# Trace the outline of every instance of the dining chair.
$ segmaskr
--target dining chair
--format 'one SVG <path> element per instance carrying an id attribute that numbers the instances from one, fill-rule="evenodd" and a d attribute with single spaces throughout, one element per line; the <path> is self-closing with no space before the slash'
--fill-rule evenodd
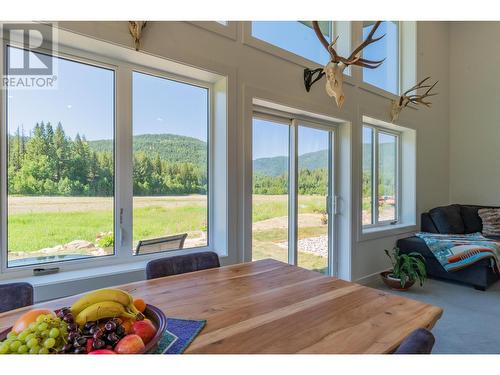
<path id="1" fill-rule="evenodd" d="M 414 331 L 407 336 L 393 354 L 430 354 L 435 342 L 435 338 L 433 334 L 427 329 L 419 328 Z"/>
<path id="2" fill-rule="evenodd" d="M 23 282 L 16 283 L 0 284 L 0 313 L 31 305 L 33 304 L 33 287 L 30 283 Z"/>
<path id="3" fill-rule="evenodd" d="M 148 280 L 151 279 L 202 270 L 220 267 L 220 264 L 218 256 L 215 252 L 199 252 L 201 253 L 196 253 L 170 257 L 153 260 L 148 263 L 146 267 L 146 275 Z"/>

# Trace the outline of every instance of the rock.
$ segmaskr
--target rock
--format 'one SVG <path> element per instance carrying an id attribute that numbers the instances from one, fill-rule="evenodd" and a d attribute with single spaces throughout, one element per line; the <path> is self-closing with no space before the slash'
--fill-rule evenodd
<path id="1" fill-rule="evenodd" d="M 88 241 L 82 240 L 76 240 L 64 245 L 64 250 L 72 250 L 91 249 L 95 249 L 96 246 L 92 243 Z"/>
<path id="2" fill-rule="evenodd" d="M 50 248 L 45 248 L 38 251 L 36 251 L 45 254 L 53 254 L 61 251 L 64 249 L 62 245 L 57 245 L 57 246 Z"/>

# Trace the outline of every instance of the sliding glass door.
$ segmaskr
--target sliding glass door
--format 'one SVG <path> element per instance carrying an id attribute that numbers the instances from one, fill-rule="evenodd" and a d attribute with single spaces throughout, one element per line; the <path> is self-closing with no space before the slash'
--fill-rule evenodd
<path id="1" fill-rule="evenodd" d="M 335 271 L 334 260 L 334 213 L 332 209 L 334 200 L 334 165 L 334 128 L 306 122 L 259 114 L 254 116 L 253 127 L 253 165 L 252 260 L 272 258 L 325 274 L 333 275 Z"/>

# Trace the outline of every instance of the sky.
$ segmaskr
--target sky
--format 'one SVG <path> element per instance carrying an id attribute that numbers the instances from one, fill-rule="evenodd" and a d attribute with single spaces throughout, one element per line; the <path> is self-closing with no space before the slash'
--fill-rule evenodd
<path id="1" fill-rule="evenodd" d="M 27 135 L 37 122 L 50 122 L 55 126 L 60 121 L 63 125 L 67 135 L 74 139 L 76 134 L 85 135 L 88 140 L 112 139 L 114 122 L 114 71 L 63 59 L 58 59 L 58 87 L 52 90 L 9 90 L 8 95 L 8 119 L 9 133 L 14 134 L 18 126 L 23 126 Z M 168 133 L 188 136 L 207 141 L 208 92 L 207 89 L 135 72 L 133 76 L 133 134 L 159 134 Z M 19 50 L 11 49 L 13 54 L 20 54 Z"/>
<path id="2" fill-rule="evenodd" d="M 58 59 L 58 88 L 53 90 L 9 90 L 8 95 L 8 119 L 9 133 L 14 134 L 17 127 L 23 126 L 27 134 L 33 128 L 36 122 L 50 122 L 55 126 L 60 120 L 68 136 L 72 138 L 78 133 L 85 135 L 88 140 L 109 139 L 113 138 L 114 108 L 114 71 L 85 64 L 62 59 Z M 168 133 L 188 136 L 207 141 L 208 93 L 206 89 L 140 73 L 133 73 L 133 134 L 159 134 Z M 302 23 L 294 21 L 253 21 L 253 35 L 303 56 L 311 60 L 324 64 L 328 61 L 328 54 L 317 39 L 312 29 Z M 382 66 L 373 70 L 365 69 L 365 80 L 389 91 L 397 91 L 397 74 L 393 74 L 397 66 L 397 58 L 394 52 L 397 48 L 397 25 L 390 22 L 383 22 L 375 36 L 388 32 L 386 37 L 366 49 L 365 57 L 375 59 L 389 56 Z M 286 143 L 288 138 L 286 126 L 275 127 L 254 127 L 255 136 L 259 138 L 259 142 L 255 142 L 254 158 L 285 155 L 288 150 L 282 148 L 282 142 Z M 304 132 L 301 149 L 303 153 L 316 151 L 324 146 L 315 132 Z M 346 40 L 341 37 L 337 44 L 339 52 L 346 48 Z M 370 31 L 371 25 L 364 27 L 365 36 Z M 19 50 L 11 49 L 13 55 L 20 54 Z"/>

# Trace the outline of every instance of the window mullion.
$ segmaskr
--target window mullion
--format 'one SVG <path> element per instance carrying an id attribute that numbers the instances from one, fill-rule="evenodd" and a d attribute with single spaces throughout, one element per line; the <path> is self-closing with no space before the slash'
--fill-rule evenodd
<path id="1" fill-rule="evenodd" d="M 297 265 L 298 255 L 297 242 L 298 238 L 297 234 L 298 222 L 298 124 L 296 120 L 291 121 L 289 136 L 289 203 L 288 214 L 289 226 L 288 243 L 288 262 L 293 265 Z"/>
<path id="2" fill-rule="evenodd" d="M 379 189 L 379 183 L 378 185 L 379 177 L 379 155 L 378 148 L 379 150 L 378 135 L 378 128 L 373 128 L 373 161 L 374 165 L 373 166 L 373 196 L 372 200 L 373 208 L 372 206 L 373 217 L 372 221 L 374 225 L 379 225 L 379 219 L 378 221 L 379 215 L 378 211 L 379 209 L 378 205 Z"/>
<path id="3" fill-rule="evenodd" d="M 132 145 L 132 69 L 127 66 L 120 66 L 116 72 L 116 89 L 115 112 L 116 116 L 115 125 L 115 137 L 116 141 L 115 156 L 115 187 L 115 242 L 115 248 L 116 254 L 119 258 L 123 259 L 132 257 L 132 228 L 133 176 L 132 172 L 133 168 Z"/>

